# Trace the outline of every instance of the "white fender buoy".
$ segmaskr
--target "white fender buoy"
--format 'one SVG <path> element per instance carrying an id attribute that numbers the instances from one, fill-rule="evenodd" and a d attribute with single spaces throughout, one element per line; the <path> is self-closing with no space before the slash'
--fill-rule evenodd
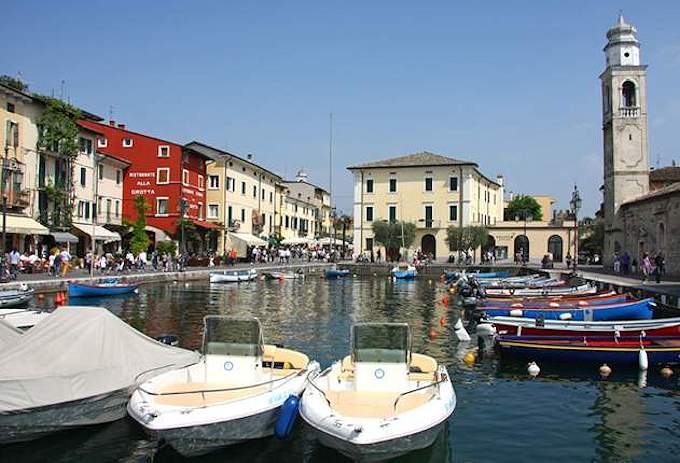
<path id="1" fill-rule="evenodd" d="M 639 366 L 640 370 L 645 371 L 649 368 L 648 367 L 649 363 L 647 354 L 645 350 L 641 349 L 639 352 Z"/>
<path id="2" fill-rule="evenodd" d="M 510 307 L 517 307 L 522 308 L 524 307 L 522 303 L 514 303 L 510 305 L 512 306 Z"/>
<path id="3" fill-rule="evenodd" d="M 510 316 L 515 317 L 522 317 L 523 313 L 523 311 L 519 309 L 514 309 L 509 312 Z"/>
<path id="4" fill-rule="evenodd" d="M 459 341 L 470 341 L 470 337 L 468 333 L 464 327 L 461 319 L 459 317 L 454 325 L 454 330 L 455 334 Z"/>
<path id="5" fill-rule="evenodd" d="M 647 385 L 647 374 L 648 374 L 647 370 L 641 370 L 639 373 L 638 380 L 638 384 L 639 388 L 645 388 Z"/>
<path id="6" fill-rule="evenodd" d="M 668 378 L 672 376 L 673 375 L 673 371 L 672 369 L 668 367 L 665 367 L 660 370 L 660 374 L 665 378 Z"/>
<path id="7" fill-rule="evenodd" d="M 570 313 L 562 313 L 559 315 L 559 319 L 564 321 L 573 319 L 572 318 L 572 314 Z"/>
<path id="8" fill-rule="evenodd" d="M 606 378 L 610 375 L 612 371 L 610 367 L 605 363 L 606 364 L 601 365 L 599 369 L 599 371 L 600 375 L 604 378 Z"/>
<path id="9" fill-rule="evenodd" d="M 540 369 L 538 365 L 534 362 L 533 361 L 528 364 L 527 372 L 528 372 L 530 376 L 535 377 L 540 373 Z"/>
<path id="10" fill-rule="evenodd" d="M 558 307 L 560 306 L 559 303 L 554 302 L 550 302 L 549 305 L 551 307 Z"/>

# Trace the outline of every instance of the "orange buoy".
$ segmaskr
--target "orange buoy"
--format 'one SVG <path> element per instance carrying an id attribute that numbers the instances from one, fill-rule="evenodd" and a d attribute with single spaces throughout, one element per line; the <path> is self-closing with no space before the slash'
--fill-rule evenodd
<path id="1" fill-rule="evenodd" d="M 445 326 L 445 322 L 446 322 L 444 317 L 442 317 L 439 319 L 439 323 L 441 327 Z"/>
<path id="2" fill-rule="evenodd" d="M 660 370 L 661 375 L 665 378 L 668 378 L 672 376 L 673 375 L 673 371 L 669 367 L 665 367 Z"/>
<path id="3" fill-rule="evenodd" d="M 430 339 L 436 338 L 437 334 L 435 329 L 431 327 L 428 334 Z"/>
<path id="4" fill-rule="evenodd" d="M 442 304 L 444 304 L 446 306 L 450 305 L 449 304 L 449 297 L 447 295 L 443 295 L 445 296 L 442 299 Z"/>

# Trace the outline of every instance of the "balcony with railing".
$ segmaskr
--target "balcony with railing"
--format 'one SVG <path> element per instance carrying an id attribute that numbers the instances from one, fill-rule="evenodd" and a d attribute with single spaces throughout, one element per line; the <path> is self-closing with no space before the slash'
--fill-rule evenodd
<path id="1" fill-rule="evenodd" d="M 640 107 L 630 106 L 632 107 L 623 107 L 619 108 L 619 116 L 623 118 L 630 118 L 639 117 L 640 113 Z"/>
<path id="2" fill-rule="evenodd" d="M 442 226 L 440 220 L 426 219 L 419 219 L 416 223 L 417 228 L 420 229 L 430 229 L 439 228 Z"/>

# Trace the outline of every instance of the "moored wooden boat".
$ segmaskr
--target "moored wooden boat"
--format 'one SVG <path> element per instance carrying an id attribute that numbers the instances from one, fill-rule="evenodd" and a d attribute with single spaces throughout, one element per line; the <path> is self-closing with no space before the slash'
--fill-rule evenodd
<path id="1" fill-rule="evenodd" d="M 306 275 L 302 272 L 263 272 L 263 277 L 268 280 L 297 280 L 304 279 Z"/>
<path id="2" fill-rule="evenodd" d="M 611 337 L 620 336 L 638 336 L 642 335 L 651 336 L 680 336 L 680 317 L 665 319 L 638 320 L 600 321 L 578 321 L 544 320 L 529 318 L 499 317 L 490 317 L 483 322 L 491 324 L 495 327 L 495 332 L 499 335 L 532 336 L 607 336 Z"/>
<path id="3" fill-rule="evenodd" d="M 615 299 L 624 296 L 628 299 L 632 298 L 631 293 L 625 293 L 619 294 L 613 291 L 582 295 L 563 295 L 545 296 L 541 295 L 535 296 L 519 296 L 515 297 L 505 296 L 494 296 L 485 298 L 480 302 L 487 305 L 502 306 L 508 306 L 517 303 L 538 303 L 565 302 L 578 302 L 583 301 L 594 304 L 601 300 L 605 301 L 610 298 Z"/>
<path id="4" fill-rule="evenodd" d="M 576 336 L 554 337 L 501 336 L 497 337 L 497 346 L 502 355 L 518 356 L 537 361 L 572 362 L 581 362 L 585 363 L 634 366 L 640 364 L 640 358 L 644 355 L 649 365 L 664 365 L 680 363 L 680 336 L 630 337 L 609 338 Z"/>
<path id="5" fill-rule="evenodd" d="M 90 284 L 71 282 L 68 285 L 68 293 L 69 297 L 103 297 L 126 294 L 132 293 L 137 291 L 139 285 L 132 283 L 119 283 L 117 279 L 113 279 L 98 283 Z"/>
<path id="6" fill-rule="evenodd" d="M 574 287 L 554 287 L 532 288 L 485 288 L 486 295 L 495 297 L 502 296 L 516 297 L 521 296 L 550 296 L 573 295 L 589 295 L 597 293 L 597 288 L 588 284 Z"/>
<path id="7" fill-rule="evenodd" d="M 214 272 L 210 273 L 210 282 L 215 283 L 246 282 L 251 281 L 257 278 L 257 271 L 253 269 L 248 270 L 238 270 L 218 272 Z"/>
<path id="8" fill-rule="evenodd" d="M 497 307 L 520 308 L 541 308 L 545 307 L 556 308 L 571 308 L 602 305 L 618 303 L 630 301 L 634 298 L 628 293 L 616 294 L 605 297 L 585 297 L 561 299 L 557 298 L 529 298 L 521 300 L 484 299 L 478 303 L 478 307 Z"/>
<path id="9" fill-rule="evenodd" d="M 498 316 L 505 316 L 529 318 L 540 318 L 548 320 L 602 321 L 609 320 L 640 320 L 651 319 L 653 315 L 653 308 L 656 304 L 652 298 L 647 299 L 593 306 L 568 308 L 555 308 L 546 306 L 538 308 L 489 307 L 491 306 L 480 307 L 476 309 L 491 317 Z"/>

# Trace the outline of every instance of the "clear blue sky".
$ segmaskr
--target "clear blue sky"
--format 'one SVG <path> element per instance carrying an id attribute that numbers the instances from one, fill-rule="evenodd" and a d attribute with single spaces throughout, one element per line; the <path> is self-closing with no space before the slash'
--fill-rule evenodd
<path id="1" fill-rule="evenodd" d="M 598 76 L 604 67 L 605 34 L 622 8 L 628 21 L 638 28 L 644 62 L 649 64 L 650 151 L 653 165 L 680 161 L 680 84 L 680 1 L 576 1 L 396 2 L 323 2 L 129 1 L 125 0 L 48 2 L 8 0 L 2 5 L 3 45 L 0 73 L 21 74 L 33 91 L 59 94 L 62 79 L 71 102 L 105 117 L 112 105 L 115 118 L 133 129 L 184 143 L 195 139 L 242 154 L 253 153 L 258 162 L 291 178 L 301 166 L 309 171 L 313 183 L 328 184 L 328 113 L 335 113 L 334 191 L 339 208 L 351 211 L 352 178 L 344 168 L 351 164 L 425 149 L 478 162 L 486 175 L 505 174 L 510 191 L 555 195 L 558 207 L 566 207 L 575 181 L 581 190 L 587 215 L 599 206 L 602 177 L 601 119 Z"/>

